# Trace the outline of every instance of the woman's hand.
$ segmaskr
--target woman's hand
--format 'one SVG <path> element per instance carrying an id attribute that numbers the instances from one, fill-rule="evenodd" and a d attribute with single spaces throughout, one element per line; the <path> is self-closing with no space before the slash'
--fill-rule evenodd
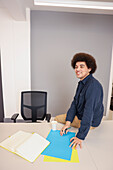
<path id="1" fill-rule="evenodd" d="M 67 134 L 68 130 L 69 131 L 68 127 L 69 128 L 71 127 L 67 125 L 64 125 L 60 132 L 61 137 L 63 134 Z"/>
<path id="2" fill-rule="evenodd" d="M 80 148 L 82 148 L 82 140 L 76 137 L 73 137 L 73 139 L 72 137 L 70 141 L 71 143 L 69 147 L 72 147 L 72 149 L 75 148 L 76 150 L 79 144 Z"/>
<path id="3" fill-rule="evenodd" d="M 72 122 L 67 121 L 66 123 L 62 128 L 60 132 L 61 137 L 63 134 L 68 134 L 66 133 L 70 130 L 67 128 L 70 128 L 70 123 Z"/>

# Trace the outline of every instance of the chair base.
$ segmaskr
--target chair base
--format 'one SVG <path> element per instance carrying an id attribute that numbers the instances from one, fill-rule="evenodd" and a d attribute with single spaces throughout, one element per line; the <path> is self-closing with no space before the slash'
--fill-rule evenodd
<path id="1" fill-rule="evenodd" d="M 51 114 L 46 114 L 46 118 L 47 122 L 50 122 L 51 116 Z"/>

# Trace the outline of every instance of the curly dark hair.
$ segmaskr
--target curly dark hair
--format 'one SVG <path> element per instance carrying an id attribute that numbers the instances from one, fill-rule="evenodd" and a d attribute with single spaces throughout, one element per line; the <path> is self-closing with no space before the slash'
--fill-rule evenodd
<path id="1" fill-rule="evenodd" d="M 75 69 L 76 62 L 83 61 L 85 62 L 88 68 L 91 68 L 90 74 L 94 73 L 95 72 L 97 67 L 96 62 L 96 61 L 93 56 L 89 55 L 91 54 L 83 53 L 78 53 L 74 55 L 72 60 L 71 61 L 71 66 Z"/>

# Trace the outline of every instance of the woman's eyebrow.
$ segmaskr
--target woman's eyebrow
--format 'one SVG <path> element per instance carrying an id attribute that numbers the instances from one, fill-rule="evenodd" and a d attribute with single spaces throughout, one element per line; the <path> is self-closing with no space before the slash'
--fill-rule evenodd
<path id="1" fill-rule="evenodd" d="M 85 66 L 85 64 L 80 64 L 80 66 Z"/>
<path id="2" fill-rule="evenodd" d="M 85 64 L 80 64 L 79 66 L 85 66 Z M 75 65 L 75 67 L 79 67 L 77 66 L 79 65 Z"/>

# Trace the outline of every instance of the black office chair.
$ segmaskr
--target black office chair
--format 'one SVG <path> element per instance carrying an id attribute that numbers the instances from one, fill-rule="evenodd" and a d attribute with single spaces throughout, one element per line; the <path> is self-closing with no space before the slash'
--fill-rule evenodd
<path id="1" fill-rule="evenodd" d="M 110 104 L 110 110 L 112 110 L 113 112 L 113 82 L 112 85 L 112 91 Z"/>
<path id="2" fill-rule="evenodd" d="M 110 110 L 112 110 L 113 112 L 113 95 L 111 98 L 110 106 Z"/>
<path id="3" fill-rule="evenodd" d="M 21 115 L 25 121 L 37 122 L 35 121 L 39 120 L 43 120 L 46 119 L 48 123 L 49 121 L 50 123 L 51 115 L 52 114 L 47 114 L 47 92 L 39 91 L 24 91 L 22 92 L 21 93 Z M 15 114 L 11 117 L 11 120 L 15 121 L 13 122 L 15 123 L 17 118 L 19 114 L 17 113 Z"/>

